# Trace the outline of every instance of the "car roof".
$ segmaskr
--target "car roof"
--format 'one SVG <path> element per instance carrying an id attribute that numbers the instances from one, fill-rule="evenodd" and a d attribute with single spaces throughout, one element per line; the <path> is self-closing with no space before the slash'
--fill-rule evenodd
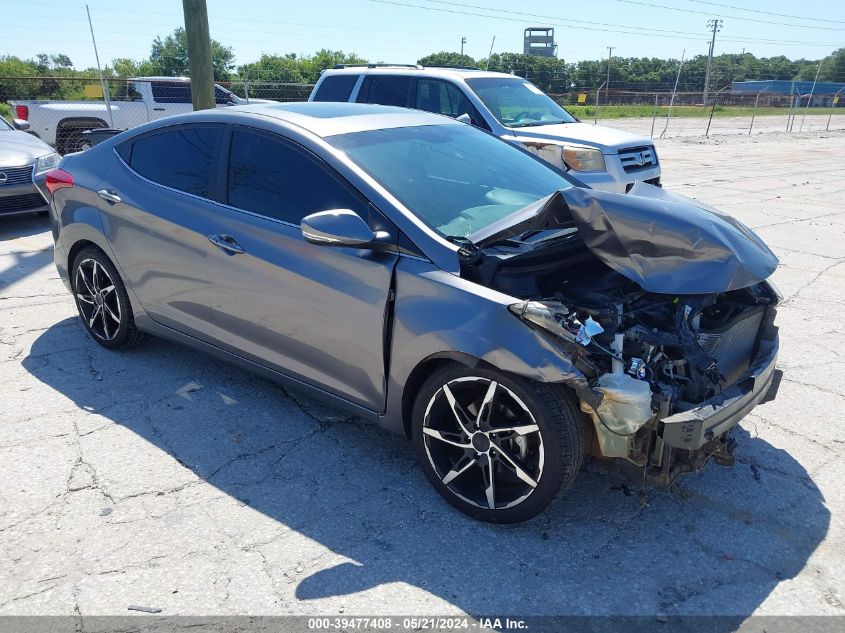
<path id="1" fill-rule="evenodd" d="M 359 66 L 352 65 L 341 68 L 334 68 L 325 70 L 323 75 L 348 74 L 355 74 L 376 75 L 380 74 L 395 75 L 399 74 L 412 76 L 446 78 L 454 78 L 458 77 L 466 79 L 471 78 L 508 77 L 506 78 L 523 79 L 515 75 L 504 73 L 467 68 L 437 67 L 426 67 L 392 66 L 388 65 L 378 66 Z"/>
<path id="2" fill-rule="evenodd" d="M 464 125 L 452 118 L 422 111 L 390 106 L 358 103 L 336 102 L 294 102 L 290 103 L 265 103 L 237 106 L 216 110 L 224 114 L 245 113 L 260 115 L 287 122 L 302 128 L 320 137 L 325 137 L 354 132 L 373 130 L 430 125 Z"/>

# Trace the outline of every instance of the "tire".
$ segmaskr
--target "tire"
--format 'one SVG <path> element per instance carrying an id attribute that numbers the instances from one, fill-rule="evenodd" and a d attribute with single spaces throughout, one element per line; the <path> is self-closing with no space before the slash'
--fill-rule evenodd
<path id="1" fill-rule="evenodd" d="M 114 350 L 130 348 L 142 342 L 147 338 L 146 334 L 137 329 L 126 289 L 115 267 L 106 255 L 98 248 L 89 246 L 81 250 L 74 259 L 71 270 L 71 283 L 77 308 L 83 325 L 91 337 L 102 346 Z"/>
<path id="2" fill-rule="evenodd" d="M 58 132 L 61 139 L 61 154 L 80 152 L 90 148 L 92 146 L 90 140 L 82 135 L 82 129 L 67 128 Z"/>
<path id="3" fill-rule="evenodd" d="M 584 453 L 583 420 L 573 395 L 562 386 L 536 382 L 490 369 L 452 364 L 435 371 L 420 388 L 415 400 L 412 416 L 412 437 L 418 461 L 431 483 L 448 502 L 466 514 L 483 521 L 495 523 L 516 523 L 532 518 L 544 510 L 558 494 L 570 488 L 580 468 Z M 490 487 L 491 471 L 494 483 Z"/>

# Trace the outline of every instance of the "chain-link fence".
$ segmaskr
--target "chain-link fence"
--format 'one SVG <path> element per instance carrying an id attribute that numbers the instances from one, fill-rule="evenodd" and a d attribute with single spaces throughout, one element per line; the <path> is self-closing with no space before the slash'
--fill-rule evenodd
<path id="1" fill-rule="evenodd" d="M 56 148 L 61 153 L 83 150 L 90 143 L 83 131 L 94 128 L 108 128 L 129 129 L 150 121 L 192 110 L 190 82 L 180 78 L 151 80 L 109 79 L 102 82 L 97 78 L 61 77 L 0 77 L 0 115 L 4 116 Z M 306 101 L 314 85 L 277 82 L 255 82 L 237 81 L 218 83 L 215 88 L 215 100 L 218 107 L 246 104 L 255 99 L 279 101 Z"/>
<path id="2" fill-rule="evenodd" d="M 755 93 L 733 92 L 726 88 L 709 93 L 705 107 L 702 92 L 642 91 L 586 90 L 552 94 L 553 98 L 584 122 L 609 126 L 656 138 L 734 134 L 758 134 L 770 132 L 800 132 L 845 129 L 845 90 L 840 94 L 786 94 L 761 91 Z"/>
<path id="3" fill-rule="evenodd" d="M 759 134 L 769 132 L 797 132 L 845 129 L 845 90 L 835 94 L 784 94 L 762 90 L 756 93 L 732 92 L 730 87 L 711 92 L 705 101 L 701 92 L 674 92 L 670 90 L 634 90 L 629 83 L 625 90 L 600 88 L 552 92 L 551 97 L 583 121 L 617 128 L 656 138 L 734 134 Z M 102 83 L 94 77 L 0 77 L 0 115 L 28 122 L 30 131 L 64 153 L 84 148 L 88 142 L 83 130 L 99 127 L 128 129 L 159 118 L 191 111 L 190 83 L 180 78 L 148 80 L 109 79 Z M 218 107 L 246 103 L 250 100 L 306 101 L 314 85 L 288 82 L 238 80 L 219 83 L 214 92 Z"/>

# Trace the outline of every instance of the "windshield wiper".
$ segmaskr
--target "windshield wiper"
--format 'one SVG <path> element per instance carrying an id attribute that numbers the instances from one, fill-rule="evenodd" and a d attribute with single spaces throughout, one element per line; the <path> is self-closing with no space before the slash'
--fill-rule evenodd
<path id="1" fill-rule="evenodd" d="M 555 121 L 540 121 L 524 123 L 514 124 L 510 127 L 532 127 L 548 125 L 569 123 L 568 121 L 560 120 Z"/>

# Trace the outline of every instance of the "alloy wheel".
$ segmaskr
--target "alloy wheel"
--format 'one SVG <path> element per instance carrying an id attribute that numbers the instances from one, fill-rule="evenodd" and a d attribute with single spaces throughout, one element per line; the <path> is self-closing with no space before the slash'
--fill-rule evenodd
<path id="1" fill-rule="evenodd" d="M 77 301 L 81 315 L 93 335 L 104 341 L 111 341 L 116 337 L 121 325 L 121 311 L 118 296 L 114 282 L 104 267 L 94 259 L 89 258 L 81 261 L 76 269 L 75 280 L 74 284 Z"/>
<path id="2" fill-rule="evenodd" d="M 426 453 L 435 473 L 450 492 L 474 506 L 489 510 L 497 510 L 514 507 L 529 497 L 536 488 L 542 475 L 545 454 L 540 429 L 530 410 L 515 393 L 500 383 L 486 377 L 468 376 L 454 379 L 446 383 L 432 396 L 425 410 L 422 430 Z"/>

